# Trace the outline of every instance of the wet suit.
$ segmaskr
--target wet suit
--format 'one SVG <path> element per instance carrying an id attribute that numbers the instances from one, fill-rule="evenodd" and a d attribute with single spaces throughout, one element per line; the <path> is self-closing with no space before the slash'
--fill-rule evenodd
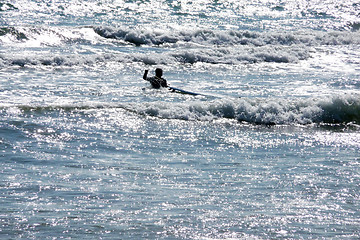
<path id="1" fill-rule="evenodd" d="M 161 87 L 168 87 L 167 82 L 165 79 L 154 76 L 155 77 L 146 78 L 145 80 L 149 81 L 151 84 L 153 88 L 157 88 L 158 89 Z"/>
<path id="2" fill-rule="evenodd" d="M 161 71 L 157 69 L 156 70 L 156 76 L 151 77 L 147 78 L 148 70 L 145 70 L 145 72 L 143 78 L 145 80 L 150 82 L 153 88 L 160 89 L 158 88 L 164 87 L 168 87 L 167 81 L 163 78 L 162 77 L 162 69 Z"/>

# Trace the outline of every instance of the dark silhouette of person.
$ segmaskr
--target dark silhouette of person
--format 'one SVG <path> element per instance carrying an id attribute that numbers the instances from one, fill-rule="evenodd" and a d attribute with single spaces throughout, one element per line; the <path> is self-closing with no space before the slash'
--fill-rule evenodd
<path id="1" fill-rule="evenodd" d="M 162 79 L 163 71 L 163 70 L 159 68 L 158 67 L 155 71 L 155 76 L 151 77 L 147 77 L 149 70 L 145 70 L 143 77 L 143 79 L 150 82 L 152 86 L 152 87 L 158 89 L 162 87 L 168 87 L 167 81 L 163 78 Z"/>

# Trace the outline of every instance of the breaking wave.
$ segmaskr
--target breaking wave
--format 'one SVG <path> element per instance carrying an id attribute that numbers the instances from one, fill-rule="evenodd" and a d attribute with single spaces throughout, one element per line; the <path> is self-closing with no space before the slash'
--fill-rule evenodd
<path id="1" fill-rule="evenodd" d="M 36 39 L 46 44 L 48 38 L 57 39 L 56 43 L 78 42 L 93 43 L 97 44 L 102 39 L 112 39 L 138 46 L 144 45 L 153 46 L 163 46 L 167 48 L 172 47 L 177 48 L 180 46 L 190 47 L 209 46 L 229 46 L 246 45 L 259 47 L 268 45 L 275 46 L 288 46 L 299 45 L 310 46 L 333 45 L 339 45 L 360 44 L 360 31 L 333 31 L 327 32 L 310 30 L 283 32 L 285 31 L 260 32 L 250 31 L 196 29 L 194 30 L 156 30 L 117 28 L 98 26 L 88 26 L 76 28 L 54 27 L 33 27 L 9 26 L 7 27 L 0 27 L 0 42 L 6 42 L 5 36 L 13 42 L 31 40 Z"/>
<path id="2" fill-rule="evenodd" d="M 51 27 L 39 26 L 35 27 L 19 26 L 5 26 L 0 28 L 0 43 L 14 45 L 12 44 L 31 42 L 30 46 L 33 46 L 35 44 L 39 46 L 59 46 L 65 44 L 83 43 L 87 44 L 98 43 L 96 40 L 97 35 L 91 27 L 81 27 L 77 28 L 65 27 Z"/>
<path id="3" fill-rule="evenodd" d="M 277 47 L 273 48 L 267 46 L 254 49 L 248 47 L 230 48 L 202 49 L 176 50 L 160 54 L 126 53 L 120 52 L 116 54 L 111 53 L 107 54 L 77 55 L 63 55 L 55 56 L 52 54 L 46 54 L 34 56 L 11 55 L 9 56 L 0 55 L 0 66 L 19 66 L 23 67 L 28 66 L 73 66 L 105 64 L 109 62 L 130 63 L 142 63 L 150 65 L 162 64 L 164 65 L 179 64 L 194 64 L 198 62 L 216 64 L 235 64 L 246 63 L 269 62 L 275 62 L 284 63 L 295 62 L 308 58 L 310 54 L 305 50 L 301 48 L 297 48 Z"/>
<path id="4" fill-rule="evenodd" d="M 102 37 L 126 41 L 126 42 L 137 45 L 164 45 L 185 42 L 204 45 L 217 45 L 221 46 L 226 45 L 249 45 L 254 46 L 277 45 L 288 45 L 286 46 L 302 44 L 308 46 L 331 45 L 335 45 L 360 44 L 360 32 L 342 32 L 338 31 L 330 32 L 311 31 L 295 32 L 258 32 L 244 31 L 226 30 L 228 31 L 196 29 L 198 30 L 171 31 L 171 30 L 166 31 L 146 30 L 132 30 L 119 28 L 103 27 L 94 27 L 94 31 Z"/>
<path id="5" fill-rule="evenodd" d="M 307 30 L 303 32 L 258 32 L 229 30 L 225 31 L 215 30 L 185 30 L 181 31 L 161 30 L 130 30 L 119 28 L 97 27 L 64 28 L 50 27 L 6 27 L 0 28 L 0 42 L 12 45 L 18 43 L 24 48 L 27 42 L 41 46 L 76 45 L 80 48 L 84 46 L 84 53 L 50 53 L 44 52 L 35 56 L 19 54 L 0 54 L 0 66 L 4 67 L 9 66 L 71 66 L 99 64 L 111 62 L 128 63 L 142 63 L 150 65 L 163 64 L 163 65 L 204 63 L 217 64 L 234 64 L 268 62 L 285 63 L 294 63 L 310 58 L 312 53 L 317 46 L 338 45 L 360 45 L 360 32 L 324 32 Z M 135 46 L 154 47 L 153 54 L 126 50 Z M 99 53 L 96 49 L 100 44 L 104 50 Z M 88 51 L 88 46 L 93 47 L 95 51 Z M 110 49 L 107 53 L 106 49 Z"/>
<path id="6" fill-rule="evenodd" d="M 63 111 L 68 112 L 94 110 L 119 109 L 144 116 L 158 117 L 164 119 L 174 119 L 192 121 L 211 121 L 221 119 L 228 119 L 255 124 L 273 125 L 290 124 L 300 124 L 304 125 L 311 124 L 347 124 L 351 123 L 360 125 L 360 97 L 356 95 L 343 95 L 345 96 L 330 97 L 319 100 L 311 99 L 296 100 L 290 101 L 275 99 L 271 100 L 242 98 L 240 99 L 219 99 L 207 102 L 175 103 L 163 102 L 135 104 L 105 104 L 83 105 L 49 106 L 10 106 L 0 108 L 0 113 L 21 111 L 23 113 L 40 113 L 52 111 Z"/>
<path id="7" fill-rule="evenodd" d="M 283 100 L 253 100 L 249 99 L 225 100 L 219 100 L 205 104 L 203 102 L 190 104 L 186 103 L 181 103 L 170 105 L 168 103 L 160 104 L 143 104 L 136 107 L 136 112 L 147 115 L 170 119 L 195 120 L 213 120 L 221 118 L 234 119 L 240 122 L 246 122 L 258 124 L 310 124 L 314 123 L 335 124 L 344 124 L 351 123 L 360 124 L 360 100 L 359 96 L 341 96 L 320 100 L 301 100 L 290 102 Z"/>

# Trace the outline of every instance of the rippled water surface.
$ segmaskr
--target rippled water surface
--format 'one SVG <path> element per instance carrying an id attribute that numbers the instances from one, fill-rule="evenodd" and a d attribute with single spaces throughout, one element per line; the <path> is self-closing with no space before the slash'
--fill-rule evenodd
<path id="1" fill-rule="evenodd" d="M 52 239 L 63 238 L 116 239 L 356 239 L 360 237 L 360 99 L 359 2 L 355 1 L 205 1 L 112 1 L 54 1 L 0 0 L 0 239 Z M 150 76 L 157 67 L 162 67 L 169 85 L 201 94 L 196 96 L 175 93 L 165 89 L 151 89 L 149 83 L 142 80 L 143 71 L 150 68 Z"/>

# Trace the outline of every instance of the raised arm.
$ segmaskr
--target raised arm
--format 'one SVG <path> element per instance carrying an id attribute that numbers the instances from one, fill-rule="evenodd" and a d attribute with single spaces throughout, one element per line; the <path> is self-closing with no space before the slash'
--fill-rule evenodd
<path id="1" fill-rule="evenodd" d="M 144 80 L 147 80 L 147 77 L 149 70 L 145 70 L 143 77 Z"/>

